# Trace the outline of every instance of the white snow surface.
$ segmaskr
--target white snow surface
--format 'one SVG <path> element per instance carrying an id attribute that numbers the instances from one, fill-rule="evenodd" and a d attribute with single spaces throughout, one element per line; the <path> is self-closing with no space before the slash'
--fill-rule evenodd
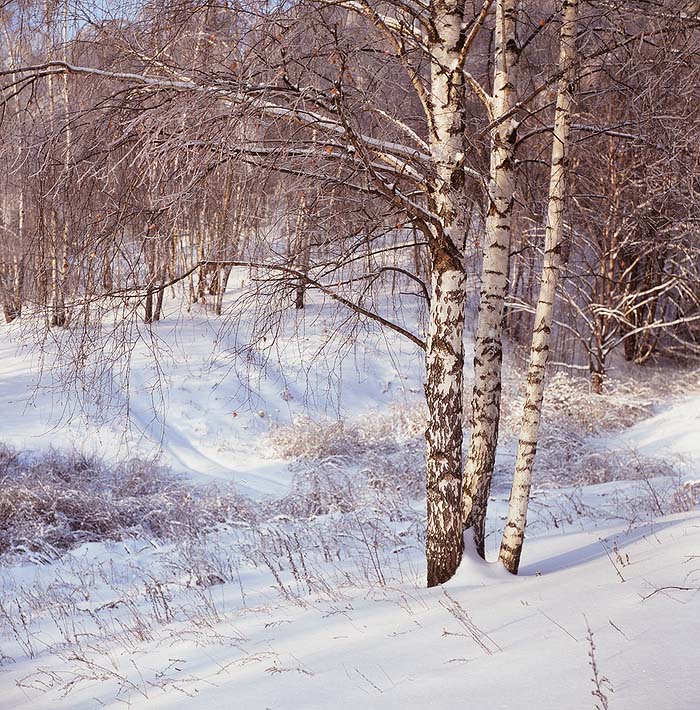
<path id="1" fill-rule="evenodd" d="M 42 566 L 18 560 L 0 570 L 0 708 L 37 710 L 111 708 L 232 708 L 248 710 L 378 709 L 413 710 L 464 708 L 546 710 L 609 708 L 613 710 L 697 710 L 700 702 L 700 511 L 615 519 L 616 494 L 630 501 L 648 482 L 615 481 L 578 488 L 536 492 L 538 510 L 572 508 L 566 515 L 552 515 L 556 527 L 537 526 L 527 538 L 519 577 L 467 554 L 456 577 L 442 587 L 426 590 L 420 536 L 407 521 L 385 520 L 386 537 L 403 543 L 374 543 L 362 527 L 343 527 L 354 513 L 312 521 L 279 519 L 249 529 L 246 525 L 223 525 L 203 540 L 167 543 L 143 539 L 85 544 Z M 67 447 L 114 457 L 130 455 L 154 456 L 196 481 L 232 481 L 240 492 L 262 501 L 285 494 L 292 476 L 288 462 L 270 454 L 265 436 L 272 422 L 285 424 L 307 413 L 317 420 L 364 418 L 394 402 L 409 406 L 421 401 L 422 361 L 413 345 L 370 329 L 343 360 L 333 349 L 307 364 L 327 335 L 321 307 L 311 307 L 303 316 L 301 346 L 290 332 L 263 366 L 255 359 L 245 373 L 239 360 L 226 356 L 238 337 L 219 333 L 219 322 L 206 316 L 171 314 L 155 328 L 166 346 L 155 371 L 151 350 L 142 342 L 134 350 L 130 409 L 133 425 L 125 433 L 123 419 L 97 421 L 98 400 L 76 408 L 55 375 L 47 370 L 38 386 L 37 347 L 22 344 L 20 325 L 0 327 L 0 400 L 3 442 L 27 450 Z M 700 393 L 682 399 L 659 402 L 660 412 L 622 433 L 601 440 L 601 450 L 615 444 L 654 456 L 684 455 L 687 480 L 700 479 Z M 252 563 L 240 545 L 284 535 L 302 542 L 285 556 Z M 506 502 L 501 496 L 491 506 L 496 524 Z M 337 532 L 338 548 L 322 548 Z M 607 517 L 589 514 L 607 503 Z"/>
<path id="2" fill-rule="evenodd" d="M 281 598 L 269 573 L 249 573 L 240 582 L 247 592 L 244 600 L 238 584 L 225 584 L 202 590 L 174 578 L 163 586 L 175 617 L 158 623 L 153 619 L 158 602 L 144 594 L 138 622 L 134 612 L 121 614 L 123 629 L 144 623 L 143 642 L 116 627 L 111 645 L 90 644 L 90 617 L 110 618 L 153 578 L 167 551 L 126 544 L 80 548 L 60 563 L 60 577 L 53 565 L 5 572 L 1 581 L 9 604 L 21 583 L 39 594 L 53 583 L 69 587 L 81 574 L 109 580 L 94 587 L 86 597 L 75 596 L 33 633 L 38 656 L 2 665 L 0 706 L 4 708 L 83 709 L 102 707 L 296 709 L 346 708 L 437 709 L 459 707 L 559 710 L 596 707 L 588 630 L 593 631 L 595 661 L 610 708 L 696 710 L 700 696 L 698 624 L 700 617 L 700 513 L 670 517 L 630 531 L 616 527 L 528 540 L 522 576 L 514 578 L 493 566 L 468 560 L 455 579 L 441 588 L 426 590 L 410 572 L 384 585 L 337 580 L 327 590 Z M 62 634 L 86 634 L 81 644 L 66 643 Z M 620 564 L 607 555 L 614 545 L 624 561 Z M 3 641 L 3 653 L 17 652 L 10 641 Z"/>
<path id="3" fill-rule="evenodd" d="M 692 459 L 696 464 L 700 465 L 700 395 L 694 394 L 672 404 L 668 404 L 657 414 L 637 424 L 616 437 L 617 443 L 630 447 L 643 454 L 656 455 L 660 453 Z"/>
<path id="4" fill-rule="evenodd" d="M 50 340 L 41 351 L 27 337 L 23 323 L 0 325 L 0 410 L 2 414 L 2 442 L 20 449 L 34 451 L 54 447 L 114 458 L 129 456 L 158 457 L 163 464 L 200 482 L 222 480 L 234 483 L 241 492 L 255 497 L 283 494 L 288 484 L 287 465 L 266 450 L 265 435 L 273 424 L 285 424 L 306 415 L 322 422 L 370 415 L 394 403 L 418 403 L 422 396 L 422 356 L 417 347 L 399 335 L 372 326 L 352 339 L 336 341 L 326 348 L 334 322 L 334 305 L 310 302 L 301 314 L 289 313 L 279 333 L 268 338 L 250 353 L 237 354 L 249 334 L 250 323 L 237 324 L 237 329 L 195 305 L 193 314 L 182 314 L 178 305 L 172 302 L 163 319 L 149 331 L 144 326 L 130 356 L 128 408 L 126 395 L 106 392 L 118 379 L 127 359 L 120 355 L 110 367 L 110 376 L 92 384 L 85 394 L 80 385 L 67 388 L 53 365 L 58 346 Z M 60 373 L 71 379 L 71 362 L 64 359 Z"/>

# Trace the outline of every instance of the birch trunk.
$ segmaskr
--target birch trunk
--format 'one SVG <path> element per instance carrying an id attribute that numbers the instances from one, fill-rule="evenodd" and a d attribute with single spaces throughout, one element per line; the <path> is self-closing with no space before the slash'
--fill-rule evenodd
<path id="1" fill-rule="evenodd" d="M 295 223 L 294 234 L 294 243 L 293 247 L 295 267 L 299 271 L 304 275 L 308 274 L 309 263 L 308 240 L 306 221 L 306 199 L 304 195 L 301 195 L 299 209 Z M 295 308 L 298 310 L 304 309 L 306 284 L 303 279 L 298 279 L 295 290 Z"/>
<path id="2" fill-rule="evenodd" d="M 464 89 L 459 57 L 464 4 L 450 0 L 433 4 L 432 10 L 437 39 L 432 48 L 430 107 L 430 148 L 437 174 L 429 196 L 431 207 L 440 218 L 441 228 L 432 228 L 430 233 L 431 279 L 430 325 L 426 345 L 426 379 L 425 390 L 429 416 L 426 432 L 426 489 L 427 511 L 426 549 L 428 586 L 433 586 L 451 579 L 459 564 L 462 553 L 462 531 L 460 511 L 460 492 L 462 475 L 464 330 L 466 283 L 463 259 L 466 228 L 466 208 L 464 166 Z"/>
<path id="3" fill-rule="evenodd" d="M 217 251 L 217 256 L 221 261 L 236 258 L 237 228 L 236 220 L 234 220 L 233 229 L 231 229 L 230 209 L 232 192 L 232 171 L 228 169 L 224 181 L 224 199 L 222 204 L 217 235 L 218 246 Z M 217 316 L 222 315 L 223 301 L 232 267 L 228 265 L 219 265 L 217 269 L 217 289 L 214 300 L 214 311 Z M 241 188 L 242 181 L 238 181 L 235 190 L 235 204 L 237 209 L 240 204 Z"/>
<path id="4" fill-rule="evenodd" d="M 536 310 L 528 371 L 526 394 L 507 521 L 500 548 L 499 559 L 511 573 L 517 574 L 522 550 L 538 437 L 544 389 L 546 368 L 550 347 L 555 295 L 559 277 L 566 199 L 569 144 L 575 75 L 576 51 L 576 27 L 578 0 L 563 0 L 559 66 L 562 74 L 558 89 L 552 150 L 544 260 L 539 296 Z"/>
<path id="5" fill-rule="evenodd" d="M 49 323 L 51 327 L 62 327 L 65 323 L 65 311 L 62 296 L 60 270 L 60 266 L 62 262 L 61 253 L 61 240 L 58 230 L 58 222 L 57 211 L 55 203 L 50 205 L 48 222 L 49 234 L 49 246 L 50 250 L 49 259 L 50 294 L 49 317 Z M 53 132 L 55 125 L 55 97 L 54 76 L 48 75 L 48 85 L 49 121 L 50 128 Z M 49 25 L 48 2 L 45 6 L 47 17 L 47 37 L 50 42 L 50 30 Z"/>
<path id="6" fill-rule="evenodd" d="M 498 0 L 496 7 L 494 85 L 492 103 L 495 126 L 492 130 L 488 212 L 486 221 L 479 309 L 474 351 L 474 385 L 473 389 L 471 433 L 462 491 L 462 512 L 465 532 L 472 532 L 477 553 L 484 557 L 485 519 L 497 445 L 501 390 L 502 339 L 504 305 L 507 292 L 512 213 L 514 201 L 515 179 L 514 159 L 517 125 L 514 118 L 508 117 L 515 104 L 513 70 L 518 58 L 516 31 L 518 0 Z"/>
<path id="7" fill-rule="evenodd" d="M 58 229 L 57 212 L 55 206 L 52 211 L 52 220 L 51 224 L 52 232 L 53 250 L 51 261 L 52 303 L 51 326 L 60 327 L 66 327 L 68 320 L 65 303 L 67 274 L 69 266 L 68 261 L 68 244 L 69 240 L 67 215 L 64 207 L 63 222 L 60 237 Z M 61 80 L 61 95 L 65 117 L 63 173 L 62 178 L 67 185 L 70 178 L 72 158 L 72 140 L 71 125 L 69 120 L 70 100 L 67 74 L 63 74 Z M 62 61 L 68 62 L 67 46 L 68 36 L 68 3 L 63 6 L 62 29 L 61 37 L 63 46 Z M 53 80 L 49 76 L 49 109 L 52 129 L 55 121 L 55 101 Z M 49 19 L 48 13 L 49 3 L 45 4 L 47 12 L 47 23 Z"/>
<path id="8" fill-rule="evenodd" d="M 66 326 L 68 318 L 65 305 L 69 266 L 69 224 L 67 215 L 64 215 L 62 232 L 60 282 L 60 312 L 62 325 Z M 69 119 L 70 107 L 70 99 L 68 79 L 68 74 L 64 73 L 62 77 L 62 96 L 65 115 L 64 174 L 66 183 L 71 180 L 72 164 L 72 127 Z M 69 39 L 68 22 L 69 6 L 66 0 L 63 11 L 62 33 L 63 53 L 63 60 L 67 63 L 69 59 L 68 52 L 68 43 Z"/>
<path id="9" fill-rule="evenodd" d="M 430 315 L 430 329 L 426 346 L 426 382 L 425 389 L 429 418 L 426 434 L 427 449 L 426 456 L 427 531 L 426 538 L 427 584 L 431 587 L 444 582 L 453 576 L 460 562 L 462 553 L 462 531 L 460 511 L 460 495 L 462 460 L 463 414 L 463 374 L 464 358 L 463 347 L 465 288 L 465 273 L 459 262 L 455 262 L 438 253 L 434 258 Z"/>
<path id="10" fill-rule="evenodd" d="M 8 248 L 5 255 L 10 269 L 9 274 L 4 275 L 7 279 L 7 289 L 3 304 L 3 314 L 7 323 L 11 322 L 21 316 L 24 297 L 25 258 L 24 228 L 25 202 L 24 175 L 20 173 L 17 200 L 17 233 L 16 246 L 22 252 L 21 256 L 9 248 L 10 244 L 3 244 Z M 2 28 L 9 54 L 8 58 L 13 68 L 16 62 L 14 54 L 13 42 L 6 23 L 2 23 Z M 17 164 L 23 164 L 23 146 L 21 142 L 17 147 Z M 15 110 L 21 110 L 19 96 L 15 100 Z M 7 203 L 3 200 L 3 214 L 9 214 Z M 13 71 L 10 75 L 13 84 L 17 80 L 17 76 Z"/>

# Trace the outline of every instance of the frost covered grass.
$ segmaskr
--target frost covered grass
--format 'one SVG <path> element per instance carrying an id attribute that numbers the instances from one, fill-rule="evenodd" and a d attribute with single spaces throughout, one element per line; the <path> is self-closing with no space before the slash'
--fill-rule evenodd
<path id="1" fill-rule="evenodd" d="M 533 540 L 528 546 L 523 577 L 516 579 L 482 566 L 465 568 L 444 590 L 421 589 L 420 550 L 408 545 L 391 549 L 360 519 L 354 528 L 335 514 L 301 526 L 279 520 L 255 532 L 225 526 L 209 534 L 206 543 L 182 541 L 164 545 L 142 540 L 85 545 L 51 564 L 0 571 L 0 677 L 9 707 L 90 709 L 120 703 L 135 707 L 227 707 L 233 697 L 240 707 L 354 708 L 361 704 L 386 709 L 454 706 L 467 693 L 485 707 L 592 708 L 589 634 L 596 633 L 595 662 L 611 683 L 605 688 L 611 708 L 666 707 L 691 710 L 695 697 L 688 694 L 687 666 L 683 671 L 683 649 L 693 642 L 700 581 L 697 564 L 688 564 L 698 538 L 696 517 L 662 521 L 630 531 L 617 528 Z M 505 663 L 512 673 L 508 684 L 499 683 Z"/>
<path id="2" fill-rule="evenodd" d="M 303 552 L 298 536 L 302 534 L 307 548 L 315 550 L 323 560 L 340 559 L 349 546 L 341 541 L 362 529 L 364 541 L 359 547 L 377 549 L 400 541 L 391 525 L 399 522 L 404 529 L 417 526 L 422 516 L 412 505 L 414 491 L 403 487 L 398 467 L 391 479 L 387 463 L 381 483 L 368 470 L 346 471 L 336 459 L 314 468 L 297 470 L 288 493 L 280 498 L 256 502 L 238 494 L 232 486 L 220 484 L 196 486 L 149 461 L 133 460 L 114 465 L 80 455 L 54 451 L 34 456 L 18 453 L 4 447 L 0 451 L 0 560 L 7 564 L 13 561 L 48 562 L 83 544 L 143 539 L 161 546 L 169 543 L 190 548 L 205 546 L 223 532 L 251 564 L 270 564 L 266 555 L 291 562 L 290 555 Z"/>
<path id="3" fill-rule="evenodd" d="M 392 404 L 384 412 L 374 411 L 367 412 L 363 417 L 351 421 L 317 422 L 307 416 L 298 418 L 291 426 L 274 425 L 269 434 L 270 441 L 276 453 L 285 458 L 321 460 L 337 456 L 350 457 L 370 451 L 380 454 L 395 449 L 398 443 L 410 442 L 423 436 L 425 428 L 425 407 L 418 405 L 411 407 Z"/>
<path id="4" fill-rule="evenodd" d="M 335 516 L 338 530 L 358 529 L 360 519 L 369 530 L 396 523 L 409 527 L 415 544 L 422 543 L 424 474 L 424 407 L 392 405 L 384 413 L 373 412 L 349 422 L 316 422 L 306 416 L 289 426 L 274 425 L 269 432 L 270 454 L 288 461 L 291 474 L 288 489 L 283 495 L 254 502 L 227 483 L 195 485 L 152 461 L 136 459 L 110 464 L 94 456 L 54 451 L 31 455 L 0 447 L 0 555 L 23 556 L 38 561 L 53 559 L 83 543 L 137 538 L 161 541 L 202 539 L 223 525 L 243 526 L 248 532 L 281 522 L 322 529 L 322 519 Z M 632 449 L 602 447 L 596 434 L 623 429 L 651 410 L 643 393 L 636 401 L 629 386 L 600 396 L 588 392 L 585 380 L 557 375 L 547 389 L 533 503 L 534 519 L 548 527 L 573 522 L 582 517 L 636 521 L 691 510 L 698 505 L 698 486 L 685 482 L 690 465 L 678 459 L 643 456 Z M 520 402 L 517 396 L 508 392 L 502 425 L 503 445 L 497 464 L 495 497 L 507 495 Z M 603 486 L 594 506 L 586 503 L 581 488 Z M 623 482 L 624 492 L 604 487 L 613 482 Z M 499 528 L 498 508 L 492 518 L 491 529 Z M 383 536 L 389 546 L 397 542 L 391 534 Z M 336 533 L 331 547 L 339 547 Z"/>
<path id="5" fill-rule="evenodd" d="M 108 464 L 96 457 L 52 450 L 41 454 L 31 455 L 0 446 L 0 555 L 26 555 L 37 562 L 52 559 L 83 543 L 145 536 L 160 540 L 201 536 L 220 522 L 232 519 L 250 520 L 253 516 L 250 502 L 229 488 L 210 486 L 195 487 L 151 461 L 134 459 L 116 464 Z"/>
<path id="6" fill-rule="evenodd" d="M 320 471 L 314 488 L 306 489 L 306 474 L 299 473 L 288 496 L 255 504 L 219 487 L 194 488 L 150 463 L 131 461 L 119 467 L 54 452 L 34 459 L 4 451 L 4 475 L 5 547 L 0 576 L 0 668 L 28 668 L 14 679 L 21 692 L 40 699 L 45 693 L 72 696 L 95 683 L 113 687 L 116 699 L 135 703 L 147 701 L 155 691 L 178 690 L 194 680 L 178 675 L 178 662 L 169 661 L 153 672 L 125 661 L 124 655 L 185 643 L 195 648 L 218 647 L 236 655 L 239 666 L 265 661 L 266 674 L 297 672 L 299 666 L 276 652 L 246 650 L 243 658 L 237 658 L 245 640 L 235 628 L 239 614 L 272 614 L 271 629 L 282 623 L 271 610 L 285 607 L 306 610 L 325 603 L 324 614 L 347 608 L 349 597 L 403 584 L 418 589 L 422 576 L 418 521 L 423 517 L 410 506 L 400 515 L 388 514 L 356 479 L 349 491 Z M 326 506 L 319 488 L 336 496 Z M 40 493 L 23 503 L 35 486 Z M 382 498 L 395 500 L 387 491 Z"/>
<path id="7" fill-rule="evenodd" d="M 390 520 L 415 519 L 414 502 L 424 495 L 424 416 L 422 407 L 411 408 L 395 406 L 383 414 L 371 412 L 361 419 L 350 422 L 319 423 L 307 418 L 298 419 L 292 426 L 276 426 L 271 430 L 270 439 L 275 454 L 292 460 L 291 468 L 294 473 L 289 493 L 278 503 L 283 511 L 298 518 L 335 512 L 367 511 Z"/>
<path id="8" fill-rule="evenodd" d="M 687 594 L 636 609 L 639 599 L 667 586 L 693 590 L 700 584 L 696 568 L 668 566 L 668 546 L 684 541 L 681 557 L 691 555 L 693 519 L 678 529 L 680 537 L 664 534 L 665 518 L 646 527 L 641 520 L 611 530 L 591 516 L 601 514 L 590 492 L 551 491 L 541 502 L 565 512 L 541 526 L 559 534 L 527 541 L 524 578 L 510 581 L 487 568 L 464 569 L 444 593 L 423 589 L 422 509 L 390 484 L 383 491 L 371 486 L 367 475 L 346 476 L 347 489 L 326 472 L 310 483 L 308 467 L 297 472 L 294 486 L 283 499 L 254 504 L 254 515 L 201 527 L 181 526 L 177 535 L 156 536 L 154 528 L 132 527 L 121 541 L 110 539 L 80 545 L 48 563 L 27 565 L 7 557 L 0 573 L 0 677 L 11 707 L 91 709 L 112 703 L 177 708 L 184 702 L 224 708 L 234 693 L 241 707 L 350 708 L 367 701 L 375 708 L 426 708 L 438 692 L 450 705 L 467 687 L 489 707 L 496 702 L 494 677 L 506 662 L 514 671 L 510 701 L 523 708 L 586 707 L 590 692 L 583 613 L 595 631 L 599 664 L 614 683 L 610 707 L 639 708 L 639 699 L 625 682 L 626 662 L 642 668 L 654 654 L 637 655 L 644 642 L 628 643 L 638 625 L 662 624 L 677 636 L 690 626 L 676 606 Z M 682 667 L 671 653 L 649 671 L 654 684 L 660 676 L 681 710 L 685 684 L 668 670 Z M 549 705 L 539 703 L 537 683 L 524 684 L 538 670 L 528 665 L 534 656 L 566 682 L 548 686 Z M 336 495 L 319 509 L 319 490 Z M 619 488 L 619 503 L 633 504 L 628 493 Z M 654 538 L 652 558 L 643 539 Z M 595 564 L 576 569 L 592 558 Z"/>
<path id="9" fill-rule="evenodd" d="M 652 413 L 654 399 L 652 387 L 631 381 L 619 382 L 600 395 L 591 392 L 588 379 L 559 373 L 553 377 L 546 391 L 536 465 L 535 485 L 539 490 L 571 489 L 617 481 L 643 482 L 640 502 L 646 493 L 649 511 L 679 512 L 688 509 L 688 491 L 681 480 L 687 465 L 681 458 L 641 455 L 631 447 L 601 445 L 601 436 L 611 436 L 628 428 Z M 304 513 L 291 500 L 311 505 L 306 514 L 320 513 L 330 510 L 348 510 L 374 499 L 384 491 L 420 498 L 424 488 L 424 436 L 426 411 L 423 405 L 394 406 L 383 412 L 371 412 L 360 419 L 348 422 L 320 422 L 303 416 L 289 426 L 275 425 L 269 434 L 273 454 L 293 461 L 292 499 L 288 502 L 296 514 Z M 523 404 L 520 378 L 511 373 L 507 381 L 502 407 L 500 452 L 497 459 L 496 488 L 502 492 L 509 487 Z M 682 391 L 698 378 L 694 375 L 676 380 L 675 391 Z M 606 507 L 605 518 L 613 514 Z"/>
<path id="10" fill-rule="evenodd" d="M 639 378 L 627 380 L 611 381 L 603 394 L 596 394 L 591 390 L 588 378 L 574 376 L 559 372 L 550 377 L 546 385 L 543 407 L 543 421 L 546 426 L 570 432 L 578 436 L 615 432 L 629 427 L 649 414 L 655 400 L 654 390 Z M 517 435 L 524 401 L 524 373 L 516 370 L 510 372 L 504 387 L 502 418 L 502 427 L 508 434 Z"/>

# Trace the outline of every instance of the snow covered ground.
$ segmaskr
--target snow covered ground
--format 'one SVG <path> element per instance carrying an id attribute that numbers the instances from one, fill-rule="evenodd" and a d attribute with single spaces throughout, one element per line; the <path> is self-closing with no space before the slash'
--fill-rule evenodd
<path id="1" fill-rule="evenodd" d="M 435 708 L 466 707 L 550 709 L 603 707 L 591 693 L 600 690 L 613 708 L 694 710 L 700 698 L 698 624 L 700 617 L 700 514 L 675 515 L 631 531 L 618 527 L 532 539 L 527 546 L 522 577 L 514 578 L 482 564 L 465 564 L 457 577 L 441 589 L 421 589 L 418 556 L 403 553 L 401 563 L 382 560 L 383 583 L 347 564 L 332 571 L 310 570 L 295 581 L 293 575 L 259 570 L 242 573 L 238 581 L 203 589 L 168 567 L 174 557 L 166 550 L 132 544 L 80 548 L 57 565 L 9 570 L 2 575 L 4 603 L 10 607 L 20 598 L 27 627 L 18 621 L 15 640 L 5 629 L 2 650 L 16 661 L 3 660 L 1 706 L 8 708 L 186 707 L 217 708 Z M 598 685 L 593 680 L 591 633 Z M 33 658 L 22 657 L 22 645 L 30 649 Z"/>
<path id="2" fill-rule="evenodd" d="M 325 346 L 335 310 L 331 305 L 309 303 L 300 317 L 291 312 L 282 326 L 289 334 L 261 344 L 253 352 L 239 353 L 237 346 L 249 334 L 244 327 L 232 332 L 224 320 L 200 311 L 183 315 L 175 303 L 153 330 L 155 342 L 147 329 L 135 342 L 130 358 L 128 413 L 125 395 L 113 389 L 119 383 L 126 358 L 122 354 L 109 368 L 109 378 L 86 375 L 89 389 L 64 387 L 63 380 L 72 378 L 70 356 L 58 371 L 52 370 L 52 359 L 59 347 L 48 341 L 45 354 L 27 341 L 24 324 L 0 325 L 0 409 L 3 415 L 0 441 L 23 450 L 42 450 L 52 446 L 115 458 L 127 456 L 159 457 L 162 463 L 201 482 L 216 479 L 234 482 L 241 492 L 254 496 L 283 494 L 288 482 L 287 464 L 271 457 L 263 437 L 272 427 L 309 414 L 320 421 L 362 416 L 398 403 L 419 403 L 422 395 L 422 369 L 418 349 L 400 336 L 372 327 L 351 341 Z M 104 365 L 98 352 L 96 370 Z"/>
<path id="3" fill-rule="evenodd" d="M 546 466 L 535 492 L 521 575 L 515 579 L 493 565 L 466 559 L 456 578 L 439 589 L 423 589 L 420 411 L 421 364 L 413 346 L 372 331 L 359 338 L 350 357 L 342 362 L 332 349 L 305 366 L 325 338 L 323 313 L 307 311 L 301 347 L 291 334 L 266 363 L 231 358 L 236 339 L 203 314 L 170 316 L 155 329 L 165 345 L 156 369 L 150 348 L 143 342 L 133 351 L 130 411 L 134 425 L 125 434 L 121 420 L 98 420 L 99 401 L 77 408 L 50 371 L 37 389 L 36 347 L 21 346 L 19 326 L 0 328 L 0 400 L 3 443 L 33 451 L 55 446 L 112 456 L 155 456 L 193 481 L 229 483 L 254 500 L 250 515 L 169 541 L 146 537 L 83 544 L 45 565 L 9 557 L 0 571 L 0 708 L 226 708 L 304 710 L 318 708 L 442 708 L 694 710 L 700 706 L 700 512 L 691 482 L 700 478 L 700 381 L 682 397 L 659 396 L 637 407 L 630 392 L 616 399 L 637 423 L 621 432 L 570 430 L 577 447 L 565 448 L 566 429 L 549 430 L 541 460 Z M 564 383 L 553 406 L 570 413 L 572 428 L 585 418 L 574 387 Z M 489 528 L 497 531 L 508 491 L 503 474 L 495 487 Z M 512 444 L 506 435 L 499 461 L 504 472 L 512 460 Z M 312 498 L 323 498 L 325 508 L 309 515 Z M 675 476 L 672 455 L 683 456 Z M 496 532 L 488 540 L 492 552 L 499 540 Z"/>
<path id="4" fill-rule="evenodd" d="M 688 458 L 700 466 L 700 396 L 697 392 L 690 396 L 665 407 L 657 414 L 635 425 L 617 437 L 617 442 L 633 448 L 643 454 L 657 455 L 660 451 L 665 455 L 674 455 Z"/>

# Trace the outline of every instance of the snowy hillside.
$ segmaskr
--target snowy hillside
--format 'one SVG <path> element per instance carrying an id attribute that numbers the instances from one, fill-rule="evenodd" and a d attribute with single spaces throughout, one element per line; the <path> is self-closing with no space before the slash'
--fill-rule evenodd
<path id="1" fill-rule="evenodd" d="M 557 376 L 551 386 L 541 459 L 521 575 L 515 579 L 496 566 L 466 559 L 456 577 L 442 588 L 424 589 L 421 361 L 405 344 L 372 336 L 359 339 L 341 371 L 337 351 L 327 350 L 310 371 L 303 370 L 304 354 L 285 341 L 264 368 L 236 374 L 232 335 L 225 342 L 214 321 L 201 314 L 167 319 L 156 330 L 166 346 L 158 359 L 162 389 L 154 389 L 153 355 L 144 343 L 135 350 L 132 366 L 131 430 L 124 434 L 119 418 L 95 426 L 89 408 L 70 410 L 45 371 L 42 387 L 36 389 L 36 349 L 19 344 L 20 331 L 3 326 L 1 386 L 4 443 L 33 452 L 55 445 L 120 458 L 161 453 L 162 462 L 188 477 L 175 485 L 137 470 L 123 492 L 99 469 L 53 477 L 39 459 L 32 484 L 60 497 L 56 482 L 71 490 L 75 508 L 84 503 L 107 525 L 132 520 L 121 541 L 92 541 L 65 551 L 46 531 L 46 545 L 8 556 L 0 574 L 0 707 L 41 709 L 114 707 L 290 709 L 337 708 L 446 708 L 464 704 L 492 708 L 608 708 L 695 710 L 700 689 L 694 670 L 700 612 L 700 493 L 691 483 L 700 476 L 699 393 L 651 401 L 622 386 L 600 399 L 586 393 L 586 385 Z M 508 391 L 514 399 L 506 413 L 490 520 L 489 555 L 493 555 L 506 504 L 519 394 Z M 316 351 L 323 337 L 323 320 L 310 318 L 304 348 Z M 15 458 L 3 459 L 9 486 Z M 133 511 L 160 524 L 133 522 Z"/>
<path id="2" fill-rule="evenodd" d="M 359 0 L 208 2 L 13 0 L 0 7 L 0 710 L 219 710 L 700 710 L 700 110 L 700 0 L 650 2 Z"/>
<path id="3" fill-rule="evenodd" d="M 263 342 L 251 352 L 239 352 L 250 336 L 251 323 L 238 324 L 233 331 L 229 322 L 196 310 L 195 314 L 181 314 L 177 301 L 153 331 L 146 329 L 134 337 L 133 352 L 129 354 L 128 398 L 112 385 L 120 380 L 127 358 L 118 356 L 98 378 L 83 372 L 90 389 L 65 385 L 60 376 L 73 380 L 73 362 L 64 358 L 54 371 L 53 365 L 60 343 L 47 342 L 45 353 L 22 337 L 24 324 L 0 325 L 0 407 L 3 413 L 1 442 L 31 451 L 57 447 L 116 458 L 128 456 L 157 457 L 165 465 L 201 482 L 216 479 L 234 483 L 240 491 L 250 495 L 281 494 L 286 488 L 288 468 L 266 449 L 264 435 L 277 425 L 286 425 L 306 415 L 320 421 L 354 418 L 381 411 L 394 404 L 414 406 L 422 399 L 422 358 L 415 346 L 396 335 L 371 328 L 348 340 L 341 338 L 328 347 L 328 331 L 337 318 L 333 305 L 309 304 L 301 317 L 289 313 L 282 326 L 288 337 L 276 337 L 270 348 Z M 96 371 L 105 365 L 98 353 Z M 229 303 L 235 300 L 235 294 L 228 294 Z"/>
<path id="4" fill-rule="evenodd" d="M 695 393 L 676 402 L 671 406 L 662 406 L 659 413 L 630 428 L 617 438 L 617 442 L 628 446 L 644 454 L 669 456 L 674 455 L 688 458 L 696 465 L 700 463 L 700 395 Z"/>

